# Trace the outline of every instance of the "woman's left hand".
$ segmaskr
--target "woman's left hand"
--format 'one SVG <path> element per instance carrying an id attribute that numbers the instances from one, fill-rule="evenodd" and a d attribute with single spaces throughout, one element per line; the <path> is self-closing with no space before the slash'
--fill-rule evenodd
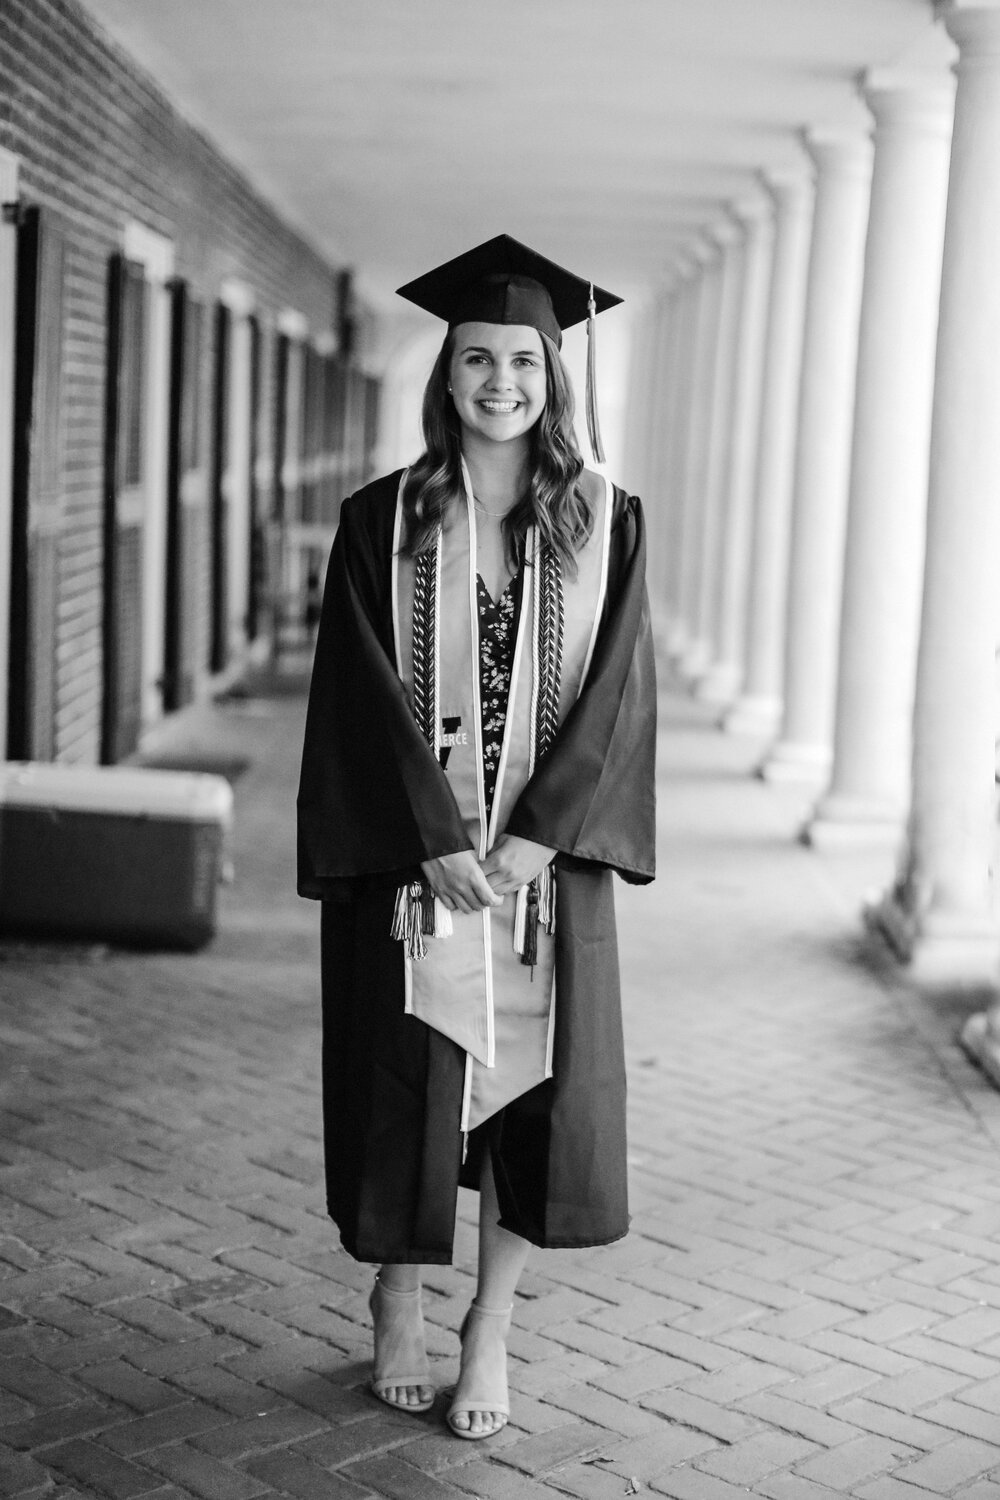
<path id="1" fill-rule="evenodd" d="M 555 857 L 556 849 L 517 836 L 502 834 L 482 862 L 482 870 L 494 891 L 501 895 L 509 894 L 531 881 Z"/>

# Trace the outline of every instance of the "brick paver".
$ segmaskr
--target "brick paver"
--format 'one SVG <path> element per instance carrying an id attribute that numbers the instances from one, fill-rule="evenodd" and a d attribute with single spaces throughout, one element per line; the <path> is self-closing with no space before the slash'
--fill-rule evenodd
<path id="1" fill-rule="evenodd" d="M 19 1498 L 323 1496 L 338 1500 L 539 1500 L 548 1494 L 600 1500 L 641 1492 L 690 1500 L 954 1497 L 1000 1499 L 1000 1098 L 961 1055 L 953 1036 L 971 1001 L 916 996 L 858 936 L 856 901 L 886 861 L 814 855 L 793 840 L 805 800 L 750 776 L 759 747 L 717 734 L 706 711 L 679 694 L 665 693 L 660 778 L 661 878 L 653 888 L 620 893 L 629 1065 L 633 1234 L 605 1251 L 534 1253 L 511 1336 L 512 1424 L 488 1445 L 455 1442 L 435 1412 L 410 1418 L 388 1412 L 368 1395 L 367 1270 L 340 1253 L 323 1211 L 317 1041 L 317 909 L 293 896 L 292 806 L 304 700 L 284 684 L 179 719 L 165 733 L 178 747 L 251 761 L 236 789 L 235 882 L 222 892 L 219 936 L 200 955 L 132 954 L 95 946 L 0 944 L 0 1049 L 4 1062 L 0 1151 L 0 1495 Z M 457 1373 L 457 1325 L 472 1290 L 473 1234 L 464 1204 L 456 1265 L 429 1274 L 426 1301 L 430 1349 L 442 1387 Z"/>

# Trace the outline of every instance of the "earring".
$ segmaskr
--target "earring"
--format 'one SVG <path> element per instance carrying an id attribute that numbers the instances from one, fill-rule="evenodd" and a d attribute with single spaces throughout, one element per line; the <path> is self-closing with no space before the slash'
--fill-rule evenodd
<path id="1" fill-rule="evenodd" d="M 452 387 L 449 383 L 447 386 L 447 392 L 448 394 L 452 394 Z"/>

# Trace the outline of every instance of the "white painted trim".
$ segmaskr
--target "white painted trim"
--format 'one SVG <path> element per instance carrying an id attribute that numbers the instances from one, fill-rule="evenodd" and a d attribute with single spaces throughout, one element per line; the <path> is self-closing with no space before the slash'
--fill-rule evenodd
<path id="1" fill-rule="evenodd" d="M 294 339 L 303 340 L 308 336 L 308 322 L 304 315 L 295 309 L 287 308 L 281 310 L 277 317 L 276 325 L 279 332 Z"/>
<path id="2" fill-rule="evenodd" d="M 227 578 L 228 641 L 231 654 L 238 657 L 246 646 L 246 618 L 249 602 L 249 564 L 251 479 L 250 466 L 251 431 L 251 340 L 250 325 L 245 312 L 232 312 L 227 399 L 229 421 L 228 465 L 222 479 L 223 491 L 228 509 Z"/>
<path id="3" fill-rule="evenodd" d="M 141 614 L 142 622 L 142 720 L 144 728 L 163 717 L 162 683 L 165 644 L 166 530 L 171 318 L 170 299 L 161 259 L 148 285 L 146 373 L 148 398 L 144 424 L 142 465 L 143 481 Z"/>
<path id="4" fill-rule="evenodd" d="M 162 234 L 137 221 L 131 220 L 125 224 L 123 234 L 123 250 L 127 259 L 142 264 L 146 273 L 146 279 L 153 283 L 164 283 L 174 275 L 175 251 L 173 242 Z"/>
<path id="5" fill-rule="evenodd" d="M 219 300 L 237 317 L 247 317 L 252 313 L 256 305 L 256 296 L 252 287 L 247 283 L 234 277 L 224 279 L 219 289 Z"/>
<path id="6" fill-rule="evenodd" d="M 13 428 L 15 317 L 16 230 L 14 225 L 0 222 L 0 760 L 5 752 L 7 728 L 9 619 L 10 614 Z M 0 147 L 0 202 L 17 202 L 20 159 Z"/>
<path id="7" fill-rule="evenodd" d="M 0 146 L 0 202 L 13 202 L 17 200 L 19 191 L 19 178 L 20 158 Z"/>
<path id="8" fill-rule="evenodd" d="M 175 270 L 175 249 L 172 240 L 137 220 L 128 220 L 123 227 L 122 248 L 126 259 L 142 266 L 149 289 L 147 317 L 147 399 L 142 459 L 143 485 L 141 608 L 142 634 L 142 721 L 145 728 L 162 717 L 161 681 L 164 667 L 164 603 L 165 595 L 167 474 L 170 362 L 170 309 L 166 285 Z"/>

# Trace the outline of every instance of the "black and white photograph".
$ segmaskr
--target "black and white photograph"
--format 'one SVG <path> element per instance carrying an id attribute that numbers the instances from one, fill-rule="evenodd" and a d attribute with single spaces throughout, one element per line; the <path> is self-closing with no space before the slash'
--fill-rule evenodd
<path id="1" fill-rule="evenodd" d="M 1000 0 L 0 0 L 0 1500 L 1000 1500 L 1000 336 Z"/>

